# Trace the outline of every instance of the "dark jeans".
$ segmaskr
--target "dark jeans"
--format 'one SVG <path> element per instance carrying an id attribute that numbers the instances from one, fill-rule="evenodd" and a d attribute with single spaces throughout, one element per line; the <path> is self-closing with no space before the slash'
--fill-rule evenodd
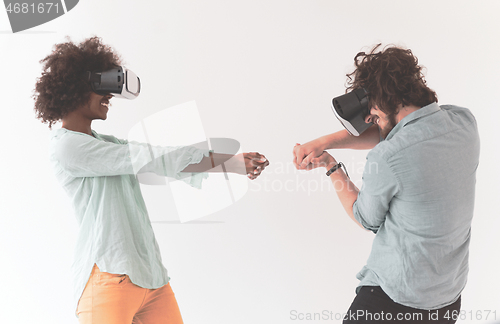
<path id="1" fill-rule="evenodd" d="M 461 298 L 452 304 L 437 310 L 422 310 L 409 307 L 396 303 L 390 299 L 380 287 L 376 286 L 363 286 L 355 298 L 344 318 L 343 324 L 367 323 L 393 323 L 416 324 L 451 324 L 455 323 L 460 311 L 461 303 Z"/>

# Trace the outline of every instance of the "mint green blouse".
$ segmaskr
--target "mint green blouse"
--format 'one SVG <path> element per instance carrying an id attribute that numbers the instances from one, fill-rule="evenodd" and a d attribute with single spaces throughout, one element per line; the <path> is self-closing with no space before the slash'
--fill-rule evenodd
<path id="1" fill-rule="evenodd" d="M 101 271 L 128 275 L 133 283 L 144 288 L 155 289 L 167 284 L 169 280 L 166 270 L 162 263 L 161 257 L 136 175 L 141 172 L 153 172 L 157 174 L 182 180 L 192 186 L 200 188 L 203 179 L 207 177 L 206 173 L 180 173 L 187 165 L 200 162 L 204 156 L 208 156 L 208 151 L 189 147 L 161 147 L 119 139 L 113 136 L 99 134 L 92 130 L 93 136 L 61 128 L 52 132 L 50 144 L 50 158 L 57 178 L 71 199 L 79 228 L 75 249 L 75 257 L 73 265 L 75 308 L 90 276 L 93 265 L 97 264 Z"/>

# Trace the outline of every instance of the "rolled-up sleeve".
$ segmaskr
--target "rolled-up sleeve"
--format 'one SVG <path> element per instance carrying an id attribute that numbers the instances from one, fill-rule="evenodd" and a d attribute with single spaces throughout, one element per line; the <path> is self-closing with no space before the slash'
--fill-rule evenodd
<path id="1" fill-rule="evenodd" d="M 385 220 L 386 216 L 389 211 L 390 203 L 393 198 L 398 192 L 399 186 L 397 179 L 386 160 L 381 157 L 377 154 L 370 153 L 367 157 L 367 161 L 363 175 L 363 182 L 361 190 L 359 191 L 357 199 L 353 205 L 353 213 L 355 218 L 363 227 L 376 233 Z"/>

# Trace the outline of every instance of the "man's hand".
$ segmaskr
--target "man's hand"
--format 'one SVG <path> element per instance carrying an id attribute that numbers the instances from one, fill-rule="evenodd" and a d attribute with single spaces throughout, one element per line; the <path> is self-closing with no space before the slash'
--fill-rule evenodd
<path id="1" fill-rule="evenodd" d="M 331 168 L 337 164 L 337 162 L 328 152 L 324 151 L 323 151 L 321 155 L 318 157 L 312 159 L 310 163 L 306 166 L 305 170 L 311 170 L 316 168 L 323 167 L 327 170 L 331 169 Z"/>
<path id="2" fill-rule="evenodd" d="M 245 167 L 246 173 L 248 178 L 252 180 L 256 179 L 269 164 L 269 162 L 265 156 L 259 153 L 255 152 L 251 152 L 249 153 L 242 153 L 235 156 L 238 160 L 243 160 Z"/>
<path id="3" fill-rule="evenodd" d="M 293 162 L 295 166 L 298 170 L 309 170 L 312 168 L 307 168 L 313 158 L 319 157 L 324 151 L 323 144 L 319 138 L 302 145 L 298 143 L 294 146 L 293 151 Z"/>
<path id="4" fill-rule="evenodd" d="M 312 159 L 321 155 L 325 150 L 330 149 L 371 149 L 377 145 L 380 141 L 380 135 L 378 125 L 373 125 L 359 136 L 350 135 L 345 129 L 328 135 L 323 136 L 302 145 L 296 144 L 293 150 L 293 163 L 298 170 L 308 170 L 307 165 L 309 165 Z"/>

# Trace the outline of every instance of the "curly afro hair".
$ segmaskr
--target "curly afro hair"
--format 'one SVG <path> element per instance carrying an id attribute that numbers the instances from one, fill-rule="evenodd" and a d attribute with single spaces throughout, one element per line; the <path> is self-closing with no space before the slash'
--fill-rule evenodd
<path id="1" fill-rule="evenodd" d="M 378 52 L 375 51 L 381 46 L 381 44 L 374 46 L 370 53 L 359 52 L 354 59 L 356 69 L 351 73 L 347 75 L 348 79 L 347 84 L 347 92 L 360 88 L 367 90 L 369 94 L 369 107 L 378 106 L 380 110 L 389 115 L 397 114 L 398 105 L 414 105 L 418 107 L 422 107 L 434 102 L 438 102 L 436 93 L 427 86 L 422 71 L 422 66 L 418 65 L 418 60 L 409 49 L 404 49 L 393 46 L 389 46 Z"/>
<path id="2" fill-rule="evenodd" d="M 44 123 L 48 123 L 50 129 L 58 121 L 77 108 L 88 103 L 91 91 L 90 84 L 85 80 L 86 71 L 104 71 L 115 67 L 121 65 L 121 58 L 111 47 L 104 45 L 99 37 L 91 37 L 78 44 L 73 43 L 68 37 L 66 42 L 54 45 L 52 53 L 40 61 L 43 66 L 42 75 L 37 80 L 33 96 L 35 103 L 34 109 L 37 115 L 36 117 Z"/>

